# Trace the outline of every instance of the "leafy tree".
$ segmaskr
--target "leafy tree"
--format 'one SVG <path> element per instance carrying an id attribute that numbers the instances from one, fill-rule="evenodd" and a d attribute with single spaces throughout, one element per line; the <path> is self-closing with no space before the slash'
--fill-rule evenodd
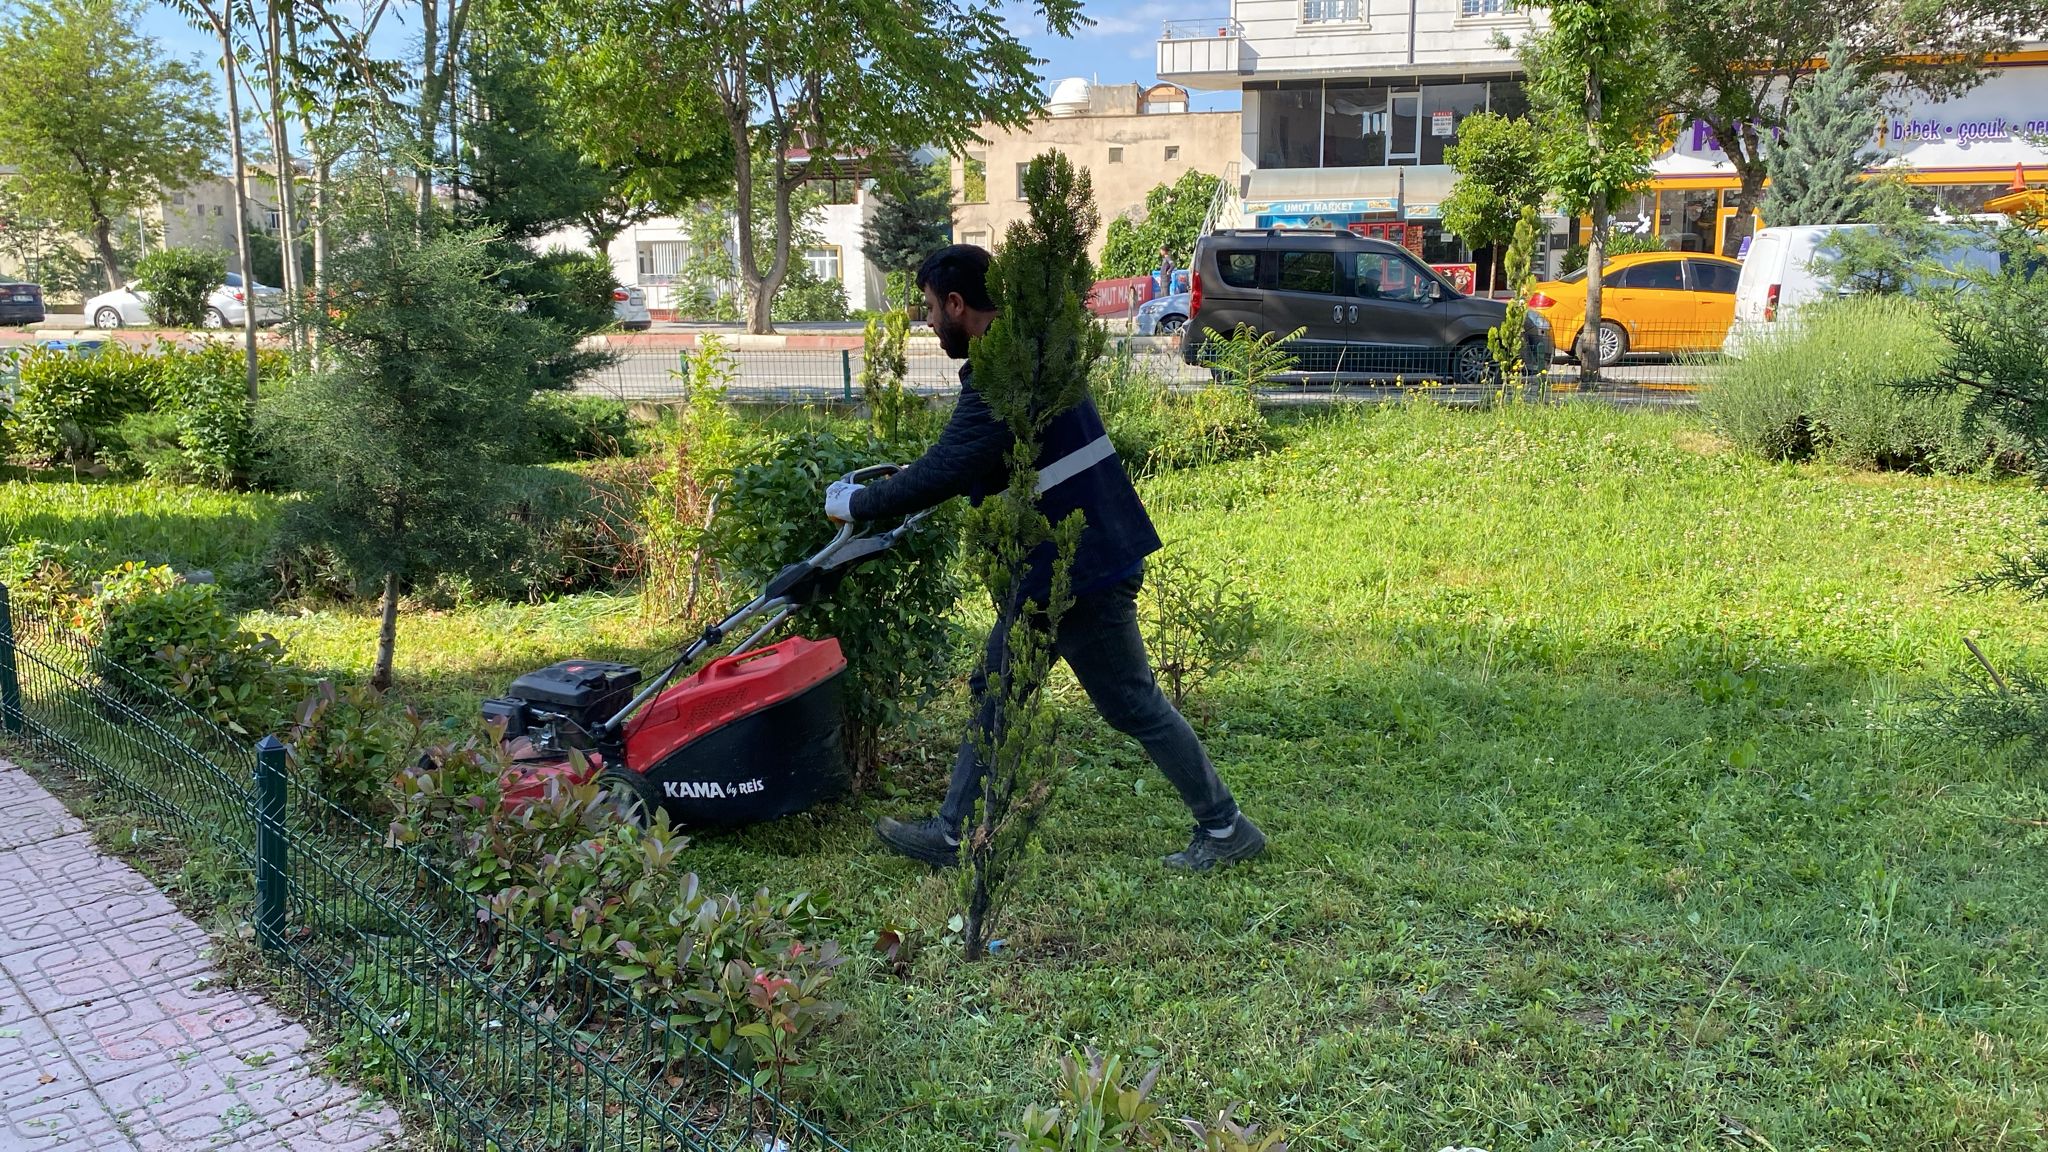
<path id="1" fill-rule="evenodd" d="M 491 283 L 503 270 L 492 257 L 490 233 L 446 229 L 422 239 L 408 226 L 409 213 L 394 211 L 377 227 L 350 227 L 363 240 L 332 255 L 337 298 L 319 317 L 321 368 L 284 391 L 266 416 L 275 444 L 305 495 L 286 526 L 287 540 L 330 547 L 362 581 L 381 587 L 382 613 L 372 684 L 380 690 L 392 685 L 400 593 L 446 573 L 481 573 L 502 565 L 509 500 L 510 465 L 521 457 L 535 351 L 550 343 L 541 321 L 510 308 Z"/>
<path id="2" fill-rule="evenodd" d="M 632 146 L 650 138 L 680 139 L 700 126 L 724 129 L 734 190 L 742 205 L 764 196 L 772 211 L 766 233 L 749 212 L 737 218 L 736 269 L 745 289 L 749 332 L 770 332 L 773 299 L 790 273 L 796 226 L 795 197 L 826 162 L 854 155 L 884 166 L 924 146 L 955 154 L 972 144 L 981 125 L 1020 126 L 1038 113 L 1042 102 L 1034 55 L 1014 34 L 997 8 L 980 0 L 930 0 L 909 6 L 880 0 L 842 0 L 824 5 L 797 0 L 531 0 L 540 26 L 549 30 L 557 71 L 576 92 L 584 151 L 604 161 L 630 162 Z M 1034 0 L 1034 6 L 1054 34 L 1066 35 L 1083 23 L 1080 0 Z"/>
<path id="3" fill-rule="evenodd" d="M 1773 133 L 1786 127 L 1799 94 L 1825 74 L 1819 63 L 1836 43 L 1878 87 L 1878 94 L 1917 93 L 1939 98 L 1966 90 L 1983 77 L 1993 54 L 2010 50 L 2048 24 L 2048 0 L 1944 0 L 1940 3 L 1912 3 L 1899 0 L 1703 0 L 1667 4 L 1659 17 L 1659 33 L 1679 65 L 1670 109 L 1684 119 L 1701 121 L 1714 135 L 1742 182 L 1732 200 L 1740 208 L 1725 237 L 1725 254 L 1733 255 L 1748 232 L 1750 212 L 1762 200 Z"/>
<path id="4" fill-rule="evenodd" d="M 1441 206 L 1443 225 L 1476 252 L 1513 241 L 1524 209 L 1540 209 L 1544 193 L 1538 132 L 1528 119 L 1481 112 L 1459 122 L 1457 139 L 1446 149 L 1445 159 L 1459 174 L 1459 180 Z M 1492 290 L 1493 260 L 1487 259 L 1485 290 Z"/>
<path id="5" fill-rule="evenodd" d="M 867 258 L 886 273 L 906 275 L 892 277 L 892 284 L 901 283 L 908 289 L 911 275 L 927 256 L 951 241 L 953 206 L 949 172 L 944 165 L 934 164 L 911 167 L 879 183 L 875 215 L 863 230 L 863 251 Z M 908 305 L 909 300 L 891 301 L 892 305 Z"/>
<path id="6" fill-rule="evenodd" d="M 1542 135 L 1541 173 L 1563 209 L 1592 216 L 1592 230 L 1588 245 L 1588 267 L 1604 268 L 1605 244 L 1612 222 L 1611 204 L 1647 182 L 1655 146 L 1654 131 L 1668 85 L 1668 61 L 1659 39 L 1659 8 L 1647 0 L 1551 0 L 1549 29 L 1524 46 L 1531 100 Z M 1579 359 L 1584 383 L 1597 383 L 1601 275 L 1586 277 L 1586 308 Z"/>
<path id="7" fill-rule="evenodd" d="M 1804 225 L 1861 222 L 1872 208 L 1872 192 L 1863 175 L 1876 154 L 1874 129 L 1878 108 L 1871 87 L 1839 40 L 1829 48 L 1826 69 L 1801 90 L 1793 102 L 1782 134 L 1766 154 L 1770 183 L 1763 202 L 1763 217 L 1774 225 Z"/>
<path id="8" fill-rule="evenodd" d="M 1186 265 L 1221 181 L 1219 177 L 1190 170 L 1172 184 L 1158 184 L 1147 195 L 1143 213 L 1137 220 L 1121 216 L 1109 223 L 1100 273 L 1107 278 L 1147 276 L 1158 266 L 1160 248 L 1165 247 Z"/>
<path id="9" fill-rule="evenodd" d="M 466 54 L 467 83 L 471 98 L 460 135 L 467 215 L 479 224 L 494 226 L 510 239 L 531 240 L 571 225 L 587 233 L 592 248 L 602 253 L 629 226 L 663 214 L 664 203 L 628 190 L 629 171 L 622 165 L 603 166 L 585 157 L 578 146 L 542 58 L 544 42 L 519 16 L 507 0 L 491 0 L 479 12 L 479 25 L 469 38 Z M 704 191 L 715 190 L 722 173 L 699 163 L 690 177 L 671 180 L 671 184 L 699 183 Z"/>
<path id="10" fill-rule="evenodd" d="M 139 287 L 149 296 L 148 313 L 156 323 L 169 327 L 194 327 L 200 324 L 206 312 L 208 296 L 225 281 L 226 269 L 224 255 L 217 250 L 170 248 L 152 254 L 142 259 L 137 268 Z"/>
<path id="11" fill-rule="evenodd" d="M 1833 231 L 1813 256 L 1816 269 L 1841 292 L 1851 294 L 1892 295 L 1909 291 L 1917 279 L 1935 269 L 1942 248 L 1956 239 L 1955 232 L 1929 222 L 1914 205 L 1910 188 L 1899 175 L 1889 175 L 1868 181 L 1859 181 L 1864 202 L 1859 223 L 1874 224 L 1872 228 Z"/>
<path id="12" fill-rule="evenodd" d="M 116 220 L 172 190 L 187 187 L 199 178 L 224 125 L 213 112 L 205 80 L 197 70 L 166 55 L 157 41 L 136 33 L 143 8 L 131 0 L 24 0 L 13 19 L 0 26 L 0 164 L 16 165 L 22 206 L 71 230 L 89 235 L 102 263 L 108 289 L 121 284 L 122 261 L 113 239 Z"/>
<path id="13" fill-rule="evenodd" d="M 1055 150 L 1032 161 L 1024 181 L 1030 217 L 1011 226 L 986 278 L 998 316 L 971 348 L 975 385 L 1013 434 L 1008 486 L 973 509 L 969 532 L 974 558 L 1008 639 L 1000 666 L 982 668 L 994 717 L 978 751 L 988 770 L 963 845 L 961 891 L 966 907 L 964 939 L 968 960 L 984 955 L 1000 906 L 1021 880 L 1027 849 L 1063 770 L 1052 706 L 1039 689 L 1055 657 L 1051 637 L 1070 600 L 1066 574 L 1082 526 L 1080 512 L 1054 526 L 1038 507 L 1035 464 L 1044 431 L 1054 417 L 1087 397 L 1091 369 L 1104 350 L 1104 333 L 1082 304 L 1095 279 L 1085 252 L 1098 220 L 1088 176 Z M 1027 598 L 1025 578 L 1030 557 L 1048 547 L 1055 558 L 1045 604 Z"/>

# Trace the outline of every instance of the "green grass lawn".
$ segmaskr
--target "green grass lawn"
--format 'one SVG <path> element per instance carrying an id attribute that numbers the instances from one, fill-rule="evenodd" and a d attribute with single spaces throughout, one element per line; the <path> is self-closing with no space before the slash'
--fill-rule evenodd
<path id="1" fill-rule="evenodd" d="M 993 1148 L 1026 1098 L 1047 1100 L 1057 1054 L 1090 1043 L 1163 1068 L 1160 1093 L 1176 1115 L 1251 1100 L 1257 1120 L 1286 1125 L 1297 1149 L 1842 1148 L 2048 1148 L 2048 789 L 2038 774 L 1927 733 L 1917 698 L 1962 667 L 1966 635 L 2002 664 L 2048 657 L 2042 613 L 2009 596 L 1952 590 L 1996 550 L 2036 535 L 2041 498 L 2027 485 L 1762 465 L 1720 450 L 1689 417 L 1578 407 L 1474 415 L 1417 405 L 1307 420 L 1268 458 L 1155 478 L 1144 489 L 1164 536 L 1199 562 L 1256 587 L 1271 623 L 1257 659 L 1215 683 L 1195 717 L 1222 772 L 1273 840 L 1262 861 L 1212 878 L 1167 876 L 1155 858 L 1184 844 L 1185 814 L 1135 746 L 1108 732 L 1063 684 L 1077 763 L 997 958 L 970 967 L 939 937 L 954 905 L 949 881 L 875 850 L 869 820 L 935 806 L 960 701 L 934 708 L 884 783 L 889 795 L 693 845 L 690 863 L 717 885 L 814 889 L 830 897 L 858 954 L 840 989 L 853 1012 L 821 1055 L 828 1075 L 805 1087 L 823 1120 L 859 1149 Z M 400 672 L 423 699 L 462 708 L 524 669 L 571 654 L 647 656 L 667 641 L 619 598 L 409 616 L 401 627 Z M 375 625 L 369 613 L 257 614 L 304 661 L 347 675 L 367 670 Z M 142 521 L 221 515 L 241 540 L 269 515 L 263 501 L 161 495 Z M 866 957 L 865 934 L 913 923 L 928 940 L 900 979 Z M 12 485 L 0 492 L 0 522 L 14 538 L 71 515 Z M 126 494 L 104 488 L 67 500 L 114 532 Z"/>

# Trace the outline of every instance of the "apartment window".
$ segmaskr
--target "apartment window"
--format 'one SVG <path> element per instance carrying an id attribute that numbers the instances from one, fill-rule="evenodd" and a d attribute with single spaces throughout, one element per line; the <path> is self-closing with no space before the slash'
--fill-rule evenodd
<path id="1" fill-rule="evenodd" d="M 1462 17 L 1498 16 L 1512 14 L 1517 8 L 1515 0 L 1460 0 Z"/>
<path id="2" fill-rule="evenodd" d="M 672 283 L 680 273 L 687 259 L 687 243 L 683 241 L 644 241 L 637 244 L 636 266 L 638 283 L 643 285 Z"/>
<path id="3" fill-rule="evenodd" d="M 186 195 L 182 192 L 177 192 L 172 194 L 172 205 L 179 207 L 185 206 L 186 201 Z"/>
<path id="4" fill-rule="evenodd" d="M 816 280 L 822 282 L 838 282 L 841 276 L 841 250 L 837 245 L 805 250 L 804 258 L 811 276 Z"/>
<path id="5" fill-rule="evenodd" d="M 1300 21 L 1304 24 L 1358 23 L 1364 20 L 1366 12 L 1365 0 L 1302 0 Z M 1460 0 L 1469 6 L 1475 0 Z"/>
<path id="6" fill-rule="evenodd" d="M 989 231 L 967 231 L 962 233 L 960 243 L 971 245 L 987 249 L 989 245 Z"/>
<path id="7" fill-rule="evenodd" d="M 1168 162 L 1178 160 L 1180 151 L 1179 146 L 1175 146 L 1170 145 L 1164 147 L 1164 159 Z"/>
<path id="8" fill-rule="evenodd" d="M 218 217 L 222 216 L 222 206 L 218 205 L 214 205 L 212 208 L 212 214 L 214 217 Z"/>
<path id="9" fill-rule="evenodd" d="M 968 153 L 962 159 L 962 203 L 985 203 L 987 199 L 987 165 L 985 153 Z"/>
<path id="10" fill-rule="evenodd" d="M 1109 155 L 1109 163 L 1116 164 L 1123 163 L 1124 153 L 1123 147 L 1110 147 L 1108 151 Z"/>
<path id="11" fill-rule="evenodd" d="M 1016 199 L 1020 201 L 1027 199 L 1026 190 L 1026 180 L 1030 167 L 1030 162 L 1021 162 L 1016 164 Z"/>

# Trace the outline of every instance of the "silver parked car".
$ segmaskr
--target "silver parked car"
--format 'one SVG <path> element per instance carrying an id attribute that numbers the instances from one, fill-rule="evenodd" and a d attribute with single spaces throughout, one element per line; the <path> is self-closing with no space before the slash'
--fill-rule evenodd
<path id="1" fill-rule="evenodd" d="M 89 323 L 95 328 L 146 327 L 154 324 L 147 312 L 148 294 L 140 290 L 134 282 L 86 300 L 84 311 Z M 227 273 L 224 284 L 209 294 L 201 325 L 208 328 L 240 327 L 244 322 L 247 304 L 242 277 L 236 273 Z M 281 290 L 258 283 L 253 286 L 258 325 L 271 325 L 283 320 L 283 295 Z"/>
<path id="2" fill-rule="evenodd" d="M 1177 334 L 1185 326 L 1191 310 L 1191 293 L 1183 292 L 1154 298 L 1141 306 L 1135 316 L 1134 325 L 1136 334 L 1142 336 L 1163 336 Z"/>

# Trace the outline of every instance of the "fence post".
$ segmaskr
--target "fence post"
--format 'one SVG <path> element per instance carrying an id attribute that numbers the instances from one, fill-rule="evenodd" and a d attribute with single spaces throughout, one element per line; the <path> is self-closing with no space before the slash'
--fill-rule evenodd
<path id="1" fill-rule="evenodd" d="M 687 402 L 690 396 L 690 390 L 691 368 L 688 348 L 679 348 L 677 353 L 678 359 L 678 366 L 677 373 L 682 386 L 683 399 Z"/>
<path id="2" fill-rule="evenodd" d="M 22 706 L 10 602 L 6 587 L 0 583 L 0 729 L 17 734 L 25 728 Z"/>
<path id="3" fill-rule="evenodd" d="M 267 735 L 257 744 L 255 777 L 256 881 L 256 928 L 259 941 L 265 949 L 282 947 L 285 924 L 287 885 L 285 824 L 286 818 L 286 748 L 274 735 Z"/>
<path id="4" fill-rule="evenodd" d="M 842 390 L 844 402 L 850 405 L 853 401 L 853 374 L 851 360 L 851 349 L 842 348 Z"/>

